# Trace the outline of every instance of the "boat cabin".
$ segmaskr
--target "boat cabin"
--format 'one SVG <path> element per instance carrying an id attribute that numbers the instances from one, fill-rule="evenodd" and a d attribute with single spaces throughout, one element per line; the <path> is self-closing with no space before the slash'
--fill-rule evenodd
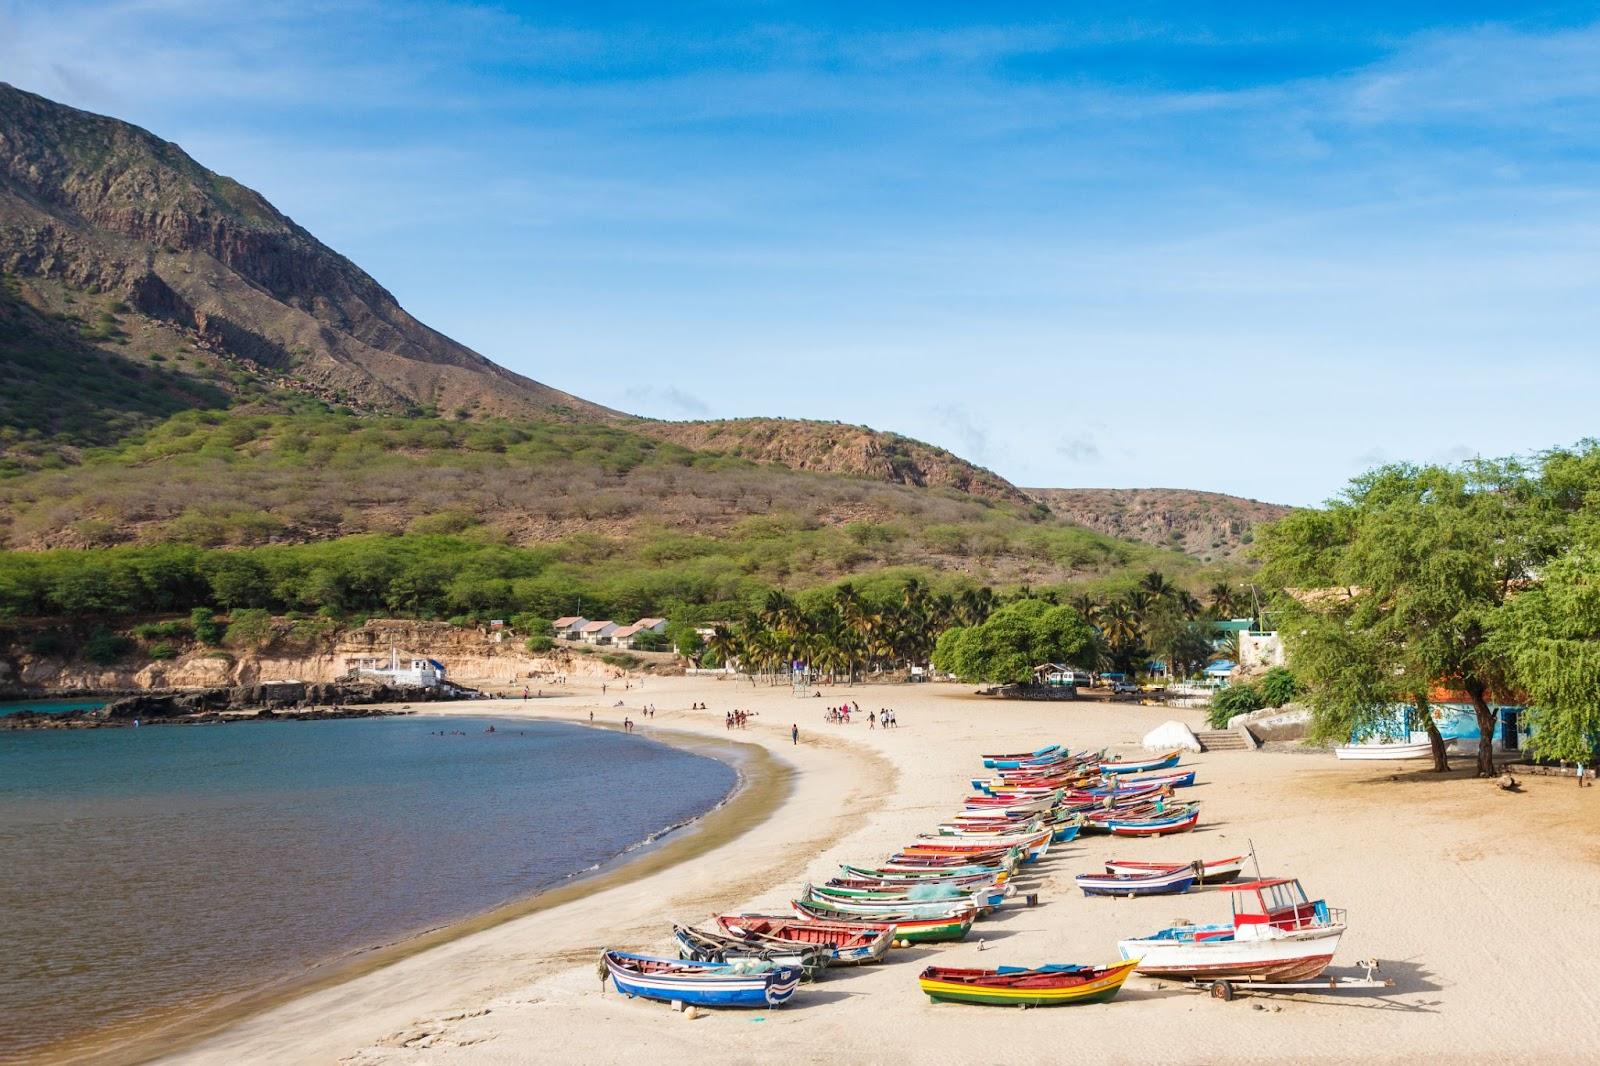
<path id="1" fill-rule="evenodd" d="M 1298 879 L 1265 879 L 1232 886 L 1231 895 L 1235 931 L 1239 933 L 1271 927 L 1287 931 L 1325 926 L 1332 924 L 1342 924 L 1342 914 L 1336 919 L 1323 900 L 1310 901 Z"/>

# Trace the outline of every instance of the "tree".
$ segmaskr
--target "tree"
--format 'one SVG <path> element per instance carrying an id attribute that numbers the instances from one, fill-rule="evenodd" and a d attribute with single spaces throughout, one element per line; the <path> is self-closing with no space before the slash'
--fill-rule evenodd
<path id="1" fill-rule="evenodd" d="M 1266 672 L 1256 684 L 1264 706 L 1275 708 L 1280 707 L 1294 699 L 1298 691 L 1298 686 L 1293 674 L 1285 667 L 1274 667 Z"/>
<path id="2" fill-rule="evenodd" d="M 1170 676 L 1176 678 L 1190 676 L 1203 668 L 1209 659 L 1212 649 L 1212 635 L 1210 627 L 1203 623 L 1192 621 L 1177 621 L 1163 627 L 1151 637 L 1151 648 L 1166 659 Z"/>
<path id="3" fill-rule="evenodd" d="M 1213 584 L 1207 594 L 1213 616 L 1220 620 L 1225 620 L 1233 617 L 1238 608 L 1238 602 L 1231 586 L 1225 582 L 1218 582 Z"/>
<path id="4" fill-rule="evenodd" d="M 1208 722 L 1213 728 L 1220 729 L 1226 728 L 1228 721 L 1236 715 L 1247 714 L 1260 709 L 1264 706 L 1262 693 L 1257 687 L 1246 683 L 1237 683 L 1224 687 L 1213 694 L 1208 709 Z"/>
<path id="5" fill-rule="evenodd" d="M 1326 510 L 1297 512 L 1263 530 L 1264 575 L 1281 587 L 1301 590 L 1279 597 L 1280 623 L 1295 671 L 1309 686 L 1309 699 L 1319 734 L 1350 736 L 1392 717 L 1396 705 L 1409 703 L 1423 718 L 1433 746 L 1436 769 L 1447 769 L 1442 739 L 1428 709 L 1434 691 L 1461 695 L 1472 706 L 1480 733 L 1478 772 L 1494 773 L 1492 742 L 1496 718 L 1488 697 L 1503 687 L 1507 663 L 1495 635 L 1508 594 L 1528 582 L 1548 542 L 1538 493 L 1519 464 L 1479 462 L 1459 468 L 1389 465 L 1359 477 Z"/>
<path id="6" fill-rule="evenodd" d="M 1530 751 L 1538 757 L 1594 766 L 1600 739 L 1600 579 L 1600 549 L 1583 544 L 1542 569 L 1540 585 L 1510 599 L 1503 610 L 1503 626 L 1495 636 L 1510 663 L 1513 678 L 1529 698 Z"/>
<path id="7" fill-rule="evenodd" d="M 1047 662 L 1088 666 L 1094 650 L 1094 633 L 1086 621 L 1070 607 L 1055 606 L 1034 598 L 1017 601 L 993 613 L 983 624 L 972 627 L 954 627 L 942 633 L 933 651 L 934 666 L 970 683 L 1020 683 L 1032 680 L 1034 666 Z"/>
<path id="8" fill-rule="evenodd" d="M 253 650 L 263 647 L 271 641 L 273 635 L 271 614 L 266 610 L 257 608 L 235 610 L 230 613 L 229 622 L 224 638 L 225 643 L 233 647 Z"/>

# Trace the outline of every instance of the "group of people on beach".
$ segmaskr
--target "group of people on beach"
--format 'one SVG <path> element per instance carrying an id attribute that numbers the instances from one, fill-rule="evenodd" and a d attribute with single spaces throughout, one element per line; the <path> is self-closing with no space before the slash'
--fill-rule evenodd
<path id="1" fill-rule="evenodd" d="M 879 724 L 884 728 L 897 728 L 898 724 L 897 712 L 892 709 L 880 708 L 876 715 L 876 722 L 873 714 L 869 713 L 869 729 L 876 728 Z"/>
<path id="2" fill-rule="evenodd" d="M 850 724 L 852 715 L 859 717 L 860 711 L 859 703 L 853 703 L 848 701 L 836 707 L 829 706 L 823 719 L 829 723 Z M 868 717 L 869 729 L 898 727 L 897 714 L 893 709 L 881 708 L 874 712 L 869 712 Z"/>
<path id="3" fill-rule="evenodd" d="M 859 705 L 847 701 L 837 706 L 830 706 L 825 713 L 824 720 L 828 722 L 849 724 L 852 713 L 859 715 Z"/>
<path id="4" fill-rule="evenodd" d="M 756 712 L 740 710 L 734 710 L 726 713 L 725 718 L 725 728 L 729 729 L 738 728 L 742 729 L 746 728 L 750 718 L 755 716 Z"/>

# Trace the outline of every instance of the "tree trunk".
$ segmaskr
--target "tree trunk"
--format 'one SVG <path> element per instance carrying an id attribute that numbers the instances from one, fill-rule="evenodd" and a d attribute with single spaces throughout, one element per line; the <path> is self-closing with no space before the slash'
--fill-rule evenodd
<path id="1" fill-rule="evenodd" d="M 1431 747 L 1431 753 L 1434 761 L 1433 772 L 1445 773 L 1450 770 L 1444 739 L 1430 713 L 1425 716 L 1425 727 Z"/>
<path id="2" fill-rule="evenodd" d="M 1474 708 L 1479 734 L 1479 744 L 1477 760 L 1477 772 L 1479 777 L 1492 777 L 1496 775 L 1493 749 L 1495 728 L 1497 724 L 1497 715 L 1488 704 L 1482 687 L 1474 685 L 1467 690 Z"/>

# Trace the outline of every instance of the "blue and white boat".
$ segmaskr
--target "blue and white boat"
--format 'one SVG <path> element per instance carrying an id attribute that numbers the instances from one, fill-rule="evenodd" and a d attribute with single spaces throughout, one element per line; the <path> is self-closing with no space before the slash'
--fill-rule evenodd
<path id="1" fill-rule="evenodd" d="M 1062 745 L 1054 744 L 1036 750 L 1030 753 L 1017 753 L 986 755 L 982 757 L 984 766 L 988 768 L 1003 769 L 1015 769 L 1025 766 L 1058 761 L 1064 758 Z"/>
<path id="2" fill-rule="evenodd" d="M 1103 873 L 1080 874 L 1075 879 L 1077 886 L 1088 896 L 1134 896 L 1185 893 L 1194 884 L 1198 876 L 1193 866 L 1184 866 L 1161 872 L 1131 874 Z"/>
<path id="3" fill-rule="evenodd" d="M 753 1008 L 780 1007 L 794 995 L 802 975 L 800 967 L 776 965 L 760 960 L 742 960 L 731 963 L 712 963 L 660 958 L 606 950 L 602 958 L 616 990 L 624 995 L 704 1007 L 730 1007 Z"/>

